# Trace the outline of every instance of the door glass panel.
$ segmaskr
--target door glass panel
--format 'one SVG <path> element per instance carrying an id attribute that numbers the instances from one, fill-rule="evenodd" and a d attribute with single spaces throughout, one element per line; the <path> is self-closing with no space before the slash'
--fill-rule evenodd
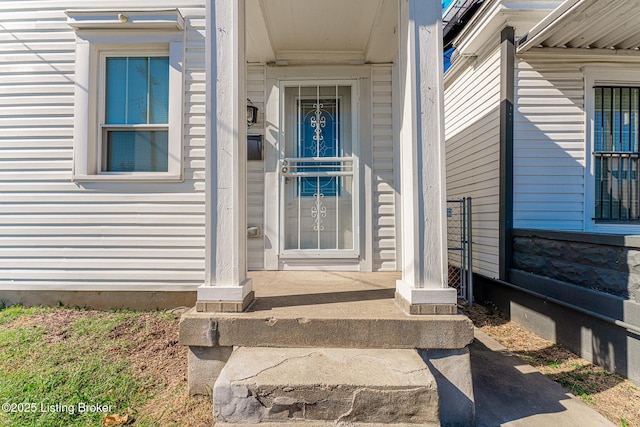
<path id="1" fill-rule="evenodd" d="M 351 86 L 339 85 L 319 85 L 315 86 L 290 86 L 285 89 L 285 158 L 282 162 L 282 196 L 284 200 L 284 250 L 354 250 L 354 240 L 353 203 L 355 159 L 353 151 Z"/>

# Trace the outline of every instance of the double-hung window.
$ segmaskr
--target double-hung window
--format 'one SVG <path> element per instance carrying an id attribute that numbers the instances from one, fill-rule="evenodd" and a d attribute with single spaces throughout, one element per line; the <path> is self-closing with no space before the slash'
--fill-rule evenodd
<path id="1" fill-rule="evenodd" d="M 640 220 L 640 189 L 638 175 L 640 154 L 639 150 L 640 130 L 640 87 L 607 85 L 593 86 L 594 95 L 593 136 L 593 167 L 595 187 L 594 219 L 596 223 L 617 222 L 634 222 Z"/>
<path id="2" fill-rule="evenodd" d="M 101 172 L 168 172 L 168 127 L 169 93 L 169 57 L 161 55 L 153 56 L 113 56 L 108 54 L 103 57 L 105 92 L 103 103 L 103 123 L 101 127 Z"/>
<path id="3" fill-rule="evenodd" d="M 178 9 L 151 9 L 147 10 L 106 11 L 102 10 L 67 10 L 68 24 L 76 30 L 76 53 L 74 131 L 74 159 L 73 180 L 78 181 L 180 181 L 182 177 L 183 57 L 184 21 Z"/>

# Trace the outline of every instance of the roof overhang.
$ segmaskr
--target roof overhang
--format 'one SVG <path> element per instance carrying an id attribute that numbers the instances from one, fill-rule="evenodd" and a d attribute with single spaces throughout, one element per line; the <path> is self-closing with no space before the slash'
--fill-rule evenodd
<path id="1" fill-rule="evenodd" d="M 625 0 L 567 0 L 542 20 L 520 39 L 517 50 L 518 53 L 530 52 L 534 48 L 549 48 L 582 49 L 593 53 L 597 50 L 614 51 L 622 50 L 633 51 L 640 51 L 640 2 Z"/>
<path id="2" fill-rule="evenodd" d="M 507 0 L 488 0 L 483 2 L 459 33 L 453 42 L 459 56 L 476 56 L 482 51 L 492 47 L 498 43 L 500 38 L 500 31 L 507 26 L 514 27 L 517 37 L 523 34 L 550 13 L 553 7 L 561 2 L 548 1 L 529 4 Z"/>

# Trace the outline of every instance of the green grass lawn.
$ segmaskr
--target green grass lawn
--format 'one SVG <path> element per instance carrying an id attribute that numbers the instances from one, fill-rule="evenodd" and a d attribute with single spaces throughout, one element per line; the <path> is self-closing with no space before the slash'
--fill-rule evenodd
<path id="1" fill-rule="evenodd" d="M 193 403 L 186 397 L 184 348 L 177 345 L 177 330 L 178 316 L 164 313 L 134 312 L 106 312 L 75 310 L 60 308 L 26 308 L 15 306 L 0 309 L 0 425 L 13 427 L 40 426 L 100 426 L 106 415 L 128 415 L 130 424 L 142 426 L 171 425 L 206 425 L 208 420 L 188 418 L 184 424 L 180 413 Z"/>

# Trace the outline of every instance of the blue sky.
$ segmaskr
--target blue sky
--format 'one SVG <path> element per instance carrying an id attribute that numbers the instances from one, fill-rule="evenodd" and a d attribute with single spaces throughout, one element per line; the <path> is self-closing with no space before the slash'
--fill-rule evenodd
<path id="1" fill-rule="evenodd" d="M 455 0 L 443 0 L 442 3 L 443 9 L 445 9 Z"/>

